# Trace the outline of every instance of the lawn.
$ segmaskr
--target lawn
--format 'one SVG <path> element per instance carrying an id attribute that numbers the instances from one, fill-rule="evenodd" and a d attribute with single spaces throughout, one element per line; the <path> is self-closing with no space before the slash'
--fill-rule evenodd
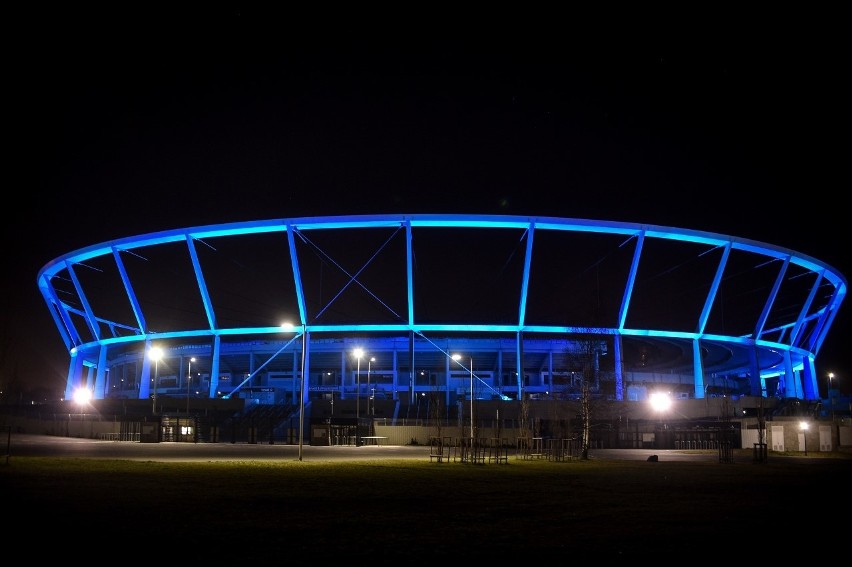
<path id="1" fill-rule="evenodd" d="M 456 559 L 566 561 L 573 558 L 670 560 L 673 554 L 690 554 L 691 559 L 727 562 L 737 557 L 783 558 L 794 549 L 825 549 L 829 541 L 844 545 L 849 525 L 835 515 L 849 509 L 851 460 L 819 459 L 805 462 L 777 457 L 766 463 L 603 461 L 556 462 L 512 460 L 500 466 L 401 460 L 351 461 L 262 461 L 190 463 L 19 457 L 0 467 L 3 496 L 5 550 L 27 551 L 23 558 L 182 563 L 272 560 L 285 564 L 298 559 L 325 564 L 339 562 L 424 564 Z"/>

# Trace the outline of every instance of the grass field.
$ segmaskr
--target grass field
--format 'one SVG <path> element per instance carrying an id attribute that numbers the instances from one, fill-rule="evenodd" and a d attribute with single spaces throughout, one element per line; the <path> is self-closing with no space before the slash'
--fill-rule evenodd
<path id="1" fill-rule="evenodd" d="M 848 546 L 851 460 L 771 458 L 767 463 L 596 461 L 560 462 L 511 460 L 503 466 L 394 460 L 342 462 L 306 461 L 175 463 L 26 457 L 13 459 L 0 468 L 5 516 L 4 550 L 27 551 L 25 558 L 179 563 L 188 561 L 218 565 L 239 561 L 384 563 L 393 560 L 415 565 L 462 559 L 495 560 L 569 561 L 575 558 L 672 560 L 673 555 L 725 562 L 743 557 L 788 558 L 794 550 L 827 549 L 829 544 Z"/>

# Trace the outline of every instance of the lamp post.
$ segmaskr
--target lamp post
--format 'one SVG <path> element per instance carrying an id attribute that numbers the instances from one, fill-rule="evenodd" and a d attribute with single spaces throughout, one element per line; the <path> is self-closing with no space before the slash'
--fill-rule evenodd
<path id="1" fill-rule="evenodd" d="M 474 438 L 474 391 L 473 393 L 474 378 L 472 354 L 469 359 L 470 383 L 470 444 L 471 450 L 473 450 Z M 459 365 L 463 367 L 460 361 L 462 357 L 460 354 L 455 354 L 451 357 L 459 363 Z"/>
<path id="2" fill-rule="evenodd" d="M 85 417 L 85 411 L 89 403 L 93 396 L 91 391 L 84 387 L 76 389 L 73 394 L 73 398 L 78 407 L 80 427 L 78 432 L 79 436 L 83 437 L 83 432 Z M 71 420 L 69 415 L 69 425 Z"/>
<path id="3" fill-rule="evenodd" d="M 306 366 L 307 344 L 307 332 L 304 323 L 302 326 L 302 340 L 300 378 L 300 405 L 299 448 L 299 461 L 302 461 L 303 455 L 304 411 L 305 411 L 304 402 L 305 398 L 306 378 L 305 374 Z"/>
<path id="4" fill-rule="evenodd" d="M 371 363 L 376 360 L 374 357 L 370 357 L 368 360 L 367 389 L 368 393 L 370 392 L 370 385 L 371 367 Z M 368 416 L 372 415 L 373 411 L 371 411 L 371 399 L 373 398 L 368 397 L 368 405 L 367 412 Z M 374 402 L 373 404 L 372 404 L 374 409 Z"/>
<path id="5" fill-rule="evenodd" d="M 807 436 L 808 424 L 805 420 L 799 423 L 803 436 L 803 443 L 804 455 L 807 456 Z"/>
<path id="6" fill-rule="evenodd" d="M 356 382 L 356 429 L 355 433 L 356 447 L 359 446 L 359 435 L 360 413 L 360 362 L 363 355 L 363 349 L 358 348 L 354 350 L 354 355 L 357 359 Z"/>
<path id="7" fill-rule="evenodd" d="M 832 380 L 834 376 L 833 372 L 828 372 L 828 384 L 826 398 L 831 407 L 832 417 L 832 423 L 834 420 L 834 401 L 831 397 L 830 391 L 831 387 Z"/>
<path id="8" fill-rule="evenodd" d="M 190 393 L 191 375 L 191 371 L 192 363 L 196 360 L 194 356 L 189 359 L 188 365 L 187 388 L 186 412 L 189 416 L 189 403 Z"/>
<path id="9" fill-rule="evenodd" d="M 148 354 L 149 358 L 155 362 L 154 392 L 152 399 L 152 414 L 156 415 L 157 411 L 156 410 L 157 390 L 158 384 L 158 365 L 160 360 L 163 356 L 163 350 L 159 347 L 151 347 Z"/>
<path id="10" fill-rule="evenodd" d="M 660 435 L 661 439 L 659 441 L 655 440 L 657 448 L 664 449 L 664 442 L 662 438 L 664 427 L 664 414 L 671 406 L 672 401 L 668 393 L 660 392 L 655 392 L 650 395 L 649 399 L 652 409 L 659 413 L 660 421 Z"/>
<path id="11" fill-rule="evenodd" d="M 473 445 L 475 436 L 474 431 L 474 377 L 472 356 L 471 355 L 469 365 L 470 363 L 470 430 L 471 448 L 473 451 Z"/>
<path id="12" fill-rule="evenodd" d="M 302 335 L 301 364 L 300 372 L 299 409 L 298 458 L 299 462 L 303 460 L 304 415 L 305 409 L 304 404 L 306 380 L 305 374 L 307 341 L 306 343 L 306 326 L 302 323 L 301 328 Z M 286 332 L 294 332 L 295 327 L 292 323 L 284 322 L 280 327 Z"/>

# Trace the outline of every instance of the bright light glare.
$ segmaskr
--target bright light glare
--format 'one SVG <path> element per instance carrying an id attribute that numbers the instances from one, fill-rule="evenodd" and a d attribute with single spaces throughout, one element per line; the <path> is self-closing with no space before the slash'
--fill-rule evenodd
<path id="1" fill-rule="evenodd" d="M 651 394 L 649 399 L 651 405 L 654 410 L 659 411 L 664 411 L 668 409 L 671 405 L 671 399 L 668 393 L 656 392 Z"/>
<path id="2" fill-rule="evenodd" d="M 155 362 L 160 360 L 163 358 L 164 352 L 162 348 L 156 346 L 149 349 L 148 353 L 149 359 L 155 361 Z"/>
<path id="3" fill-rule="evenodd" d="M 79 388 L 74 391 L 73 396 L 73 400 L 78 404 L 82 405 L 87 403 L 91 400 L 92 396 L 91 391 L 85 388 Z"/>

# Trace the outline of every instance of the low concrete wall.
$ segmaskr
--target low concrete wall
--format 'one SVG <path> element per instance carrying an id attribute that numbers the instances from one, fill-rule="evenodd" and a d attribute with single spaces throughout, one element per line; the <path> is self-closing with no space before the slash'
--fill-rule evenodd
<path id="1" fill-rule="evenodd" d="M 790 451 L 827 452 L 852 449 L 852 425 L 810 420 L 810 427 L 804 432 L 800 426 L 801 418 L 787 417 L 766 422 L 766 442 L 769 451 Z M 0 414 L 0 427 L 10 427 L 13 432 L 108 440 L 118 439 L 122 433 L 122 423 L 115 421 L 103 421 L 72 416 L 65 420 L 58 419 L 46 420 Z M 388 438 L 382 442 L 389 445 L 428 445 L 431 437 L 449 437 L 454 444 L 457 439 L 470 437 L 469 428 L 460 426 L 444 426 L 440 427 L 421 425 L 384 425 L 376 423 L 374 427 L 374 435 Z M 477 437 L 505 439 L 508 445 L 517 445 L 517 439 L 520 433 L 520 429 L 501 429 L 484 427 L 477 430 Z M 741 447 L 750 448 L 758 441 L 755 418 L 741 419 Z M 150 434 L 145 436 L 145 440 L 152 442 L 157 439 Z M 149 424 L 143 424 L 143 434 L 147 432 Z"/>

